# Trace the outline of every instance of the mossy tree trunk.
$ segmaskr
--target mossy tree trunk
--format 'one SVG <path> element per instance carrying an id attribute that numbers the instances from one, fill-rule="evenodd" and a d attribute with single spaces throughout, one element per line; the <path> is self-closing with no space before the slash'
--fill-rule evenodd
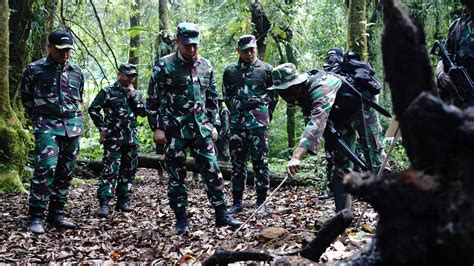
<path id="1" fill-rule="evenodd" d="M 251 20 L 254 26 L 253 34 L 257 39 L 257 46 L 258 58 L 264 61 L 265 59 L 266 48 L 265 39 L 271 27 L 271 23 L 261 5 L 258 1 L 254 1 L 256 2 L 251 3 L 250 9 L 251 13 Z"/>
<path id="2" fill-rule="evenodd" d="M 10 103 L 9 91 L 8 64 L 2 64 L 0 67 L 0 154 L 0 192 L 15 191 L 25 191 L 22 185 L 20 176 L 26 162 L 26 156 L 27 150 L 25 144 L 26 135 Z M 9 62 L 9 28 L 8 24 L 9 10 L 7 0 L 0 0 L 0 58 L 1 62 Z"/>
<path id="3" fill-rule="evenodd" d="M 140 37 L 140 31 L 136 28 L 140 26 L 140 0 L 135 0 L 131 2 L 130 23 L 130 42 L 129 59 L 129 63 L 136 65 L 140 64 L 139 63 L 139 59 Z M 134 83 L 135 88 L 138 88 L 138 76 Z"/>
<path id="4" fill-rule="evenodd" d="M 359 54 L 364 61 L 368 61 L 367 42 L 367 36 L 366 27 L 367 23 L 366 14 L 366 0 L 349 0 L 348 3 L 349 12 L 348 21 L 348 49 Z"/>
<path id="5" fill-rule="evenodd" d="M 24 109 L 22 105 L 19 90 L 19 88 L 21 81 L 22 72 L 26 65 L 30 60 L 27 42 L 30 34 L 32 13 L 33 0 L 9 0 L 9 6 L 11 10 L 11 14 L 9 22 L 10 39 L 9 52 L 10 56 L 9 63 L 10 66 L 9 71 L 9 89 L 10 103 L 17 115 L 20 121 L 24 122 Z"/>

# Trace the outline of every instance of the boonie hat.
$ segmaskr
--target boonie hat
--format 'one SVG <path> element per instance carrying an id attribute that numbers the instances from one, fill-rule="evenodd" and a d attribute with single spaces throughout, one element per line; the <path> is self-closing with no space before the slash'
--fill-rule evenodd
<path id="1" fill-rule="evenodd" d="M 127 63 L 128 64 L 121 64 L 118 69 L 119 72 L 124 74 L 127 75 L 137 75 L 137 69 L 135 65 Z"/>
<path id="2" fill-rule="evenodd" d="M 53 45 L 58 49 L 73 49 L 73 40 L 72 36 L 68 33 L 62 30 L 56 30 L 52 32 L 51 32 L 48 37 L 48 42 Z"/>
<path id="3" fill-rule="evenodd" d="M 308 78 L 308 73 L 299 74 L 294 64 L 290 63 L 285 63 L 273 68 L 272 73 L 273 86 L 267 89 L 274 90 L 283 90 L 288 88 L 291 86 L 305 82 Z"/>
<path id="4" fill-rule="evenodd" d="M 183 22 L 178 25 L 177 31 L 177 35 L 181 43 L 185 45 L 190 44 L 199 44 L 200 40 L 199 39 L 200 29 L 199 25 L 192 23 Z"/>
<path id="5" fill-rule="evenodd" d="M 248 48 L 257 47 L 256 39 L 254 35 L 242 35 L 237 42 L 237 47 L 242 51 L 248 49 Z"/>

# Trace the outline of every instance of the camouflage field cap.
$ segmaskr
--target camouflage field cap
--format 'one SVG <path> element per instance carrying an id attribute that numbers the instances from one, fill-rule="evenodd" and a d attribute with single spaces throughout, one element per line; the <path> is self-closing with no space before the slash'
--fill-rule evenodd
<path id="1" fill-rule="evenodd" d="M 256 47 L 257 47 L 256 39 L 255 36 L 251 35 L 242 35 L 237 42 L 237 47 L 242 51 L 249 48 Z"/>
<path id="2" fill-rule="evenodd" d="M 199 44 L 200 40 L 199 39 L 200 30 L 199 25 L 192 23 L 183 22 L 178 25 L 177 31 L 177 35 L 180 40 L 181 43 L 185 45 L 190 44 Z"/>
<path id="3" fill-rule="evenodd" d="M 68 33 L 64 31 L 60 30 L 56 30 L 52 32 L 51 32 L 48 37 L 48 42 L 53 45 L 58 49 L 73 49 L 73 40 L 72 36 Z"/>
<path id="4" fill-rule="evenodd" d="M 297 70 L 294 64 L 290 63 L 285 63 L 273 68 L 272 73 L 273 86 L 267 89 L 274 90 L 283 90 L 288 88 L 291 86 L 305 82 L 308 78 L 308 74 L 304 73 L 299 75 Z"/>
<path id="5" fill-rule="evenodd" d="M 137 75 L 137 69 L 135 65 L 126 63 L 128 64 L 121 64 L 118 69 L 119 72 L 129 76 L 136 75 Z"/>

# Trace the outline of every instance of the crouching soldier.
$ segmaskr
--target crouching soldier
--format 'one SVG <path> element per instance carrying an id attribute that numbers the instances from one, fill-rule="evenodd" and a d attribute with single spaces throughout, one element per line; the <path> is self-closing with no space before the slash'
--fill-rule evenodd
<path id="1" fill-rule="evenodd" d="M 138 147 L 139 143 L 136 116 L 146 116 L 145 107 L 142 96 L 139 91 L 135 90 L 133 84 L 137 76 L 136 66 L 129 64 L 123 64 L 119 66 L 118 79 L 113 85 L 103 88 L 94 99 L 89 109 L 89 114 L 95 125 L 100 130 L 100 141 L 104 146 L 103 162 L 104 166 L 101 174 L 99 186 L 97 192 L 100 206 L 99 217 L 107 217 L 110 211 L 109 200 L 116 195 L 117 199 L 115 207 L 116 211 L 129 212 L 133 210 L 128 202 L 131 192 L 132 181 L 137 169 L 138 161 Z M 104 116 L 99 112 L 102 108 Z"/>

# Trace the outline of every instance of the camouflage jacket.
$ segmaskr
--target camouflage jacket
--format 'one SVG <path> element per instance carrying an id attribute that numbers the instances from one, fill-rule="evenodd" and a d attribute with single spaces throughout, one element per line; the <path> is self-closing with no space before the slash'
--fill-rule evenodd
<path id="1" fill-rule="evenodd" d="M 258 59 L 254 63 L 249 65 L 245 64 L 239 59 L 238 63 L 227 66 L 223 75 L 223 86 L 222 90 L 224 99 L 231 113 L 230 126 L 234 128 L 243 128 L 250 129 L 264 127 L 268 127 L 272 113 L 276 106 L 278 99 L 278 95 L 276 91 L 267 90 L 267 88 L 272 86 L 272 78 L 271 76 L 272 66 Z"/>
<path id="2" fill-rule="evenodd" d="M 300 139 L 299 146 L 307 149 L 311 152 L 315 153 L 319 145 L 331 110 L 335 102 L 337 93 L 343 82 L 338 78 L 322 70 L 314 75 L 309 76 L 304 93 L 297 100 L 296 104 L 302 106 L 303 114 L 308 117 L 308 121 Z"/>
<path id="3" fill-rule="evenodd" d="M 165 131 L 167 136 L 184 139 L 192 139 L 198 135 L 205 137 L 209 136 L 214 128 L 220 125 L 218 110 L 218 99 L 219 95 L 216 86 L 216 82 L 213 69 L 210 63 L 207 59 L 200 57 L 194 62 L 185 62 L 177 51 L 159 59 L 153 70 L 152 76 L 149 81 L 148 90 L 148 96 L 146 104 L 148 112 L 148 118 L 149 124 L 152 130 L 160 129 Z"/>
<path id="4" fill-rule="evenodd" d="M 103 88 L 94 99 L 88 110 L 90 116 L 95 126 L 101 131 L 106 130 L 108 134 L 106 139 L 118 143 L 133 145 L 138 145 L 139 143 L 137 124 L 136 120 L 138 115 L 142 116 L 146 116 L 146 113 L 143 98 L 140 92 L 136 90 L 133 96 L 129 97 L 124 87 L 117 81 L 113 85 Z M 101 110 L 102 109 L 105 116 L 102 117 Z"/>
<path id="5" fill-rule="evenodd" d="M 466 9 L 461 17 L 453 22 L 450 27 L 446 47 L 449 54 L 453 55 L 454 61 L 458 64 L 466 67 L 471 77 L 474 78 L 474 22 L 473 24 L 471 13 Z"/>
<path id="6" fill-rule="evenodd" d="M 67 62 L 63 69 L 49 56 L 29 64 L 26 68 L 23 74 L 20 91 L 21 90 L 22 101 L 26 111 L 32 118 L 35 132 L 48 132 L 56 135 L 72 137 L 83 135 L 83 115 L 79 107 L 82 98 L 84 86 L 84 77 L 81 69 L 77 66 Z"/>

